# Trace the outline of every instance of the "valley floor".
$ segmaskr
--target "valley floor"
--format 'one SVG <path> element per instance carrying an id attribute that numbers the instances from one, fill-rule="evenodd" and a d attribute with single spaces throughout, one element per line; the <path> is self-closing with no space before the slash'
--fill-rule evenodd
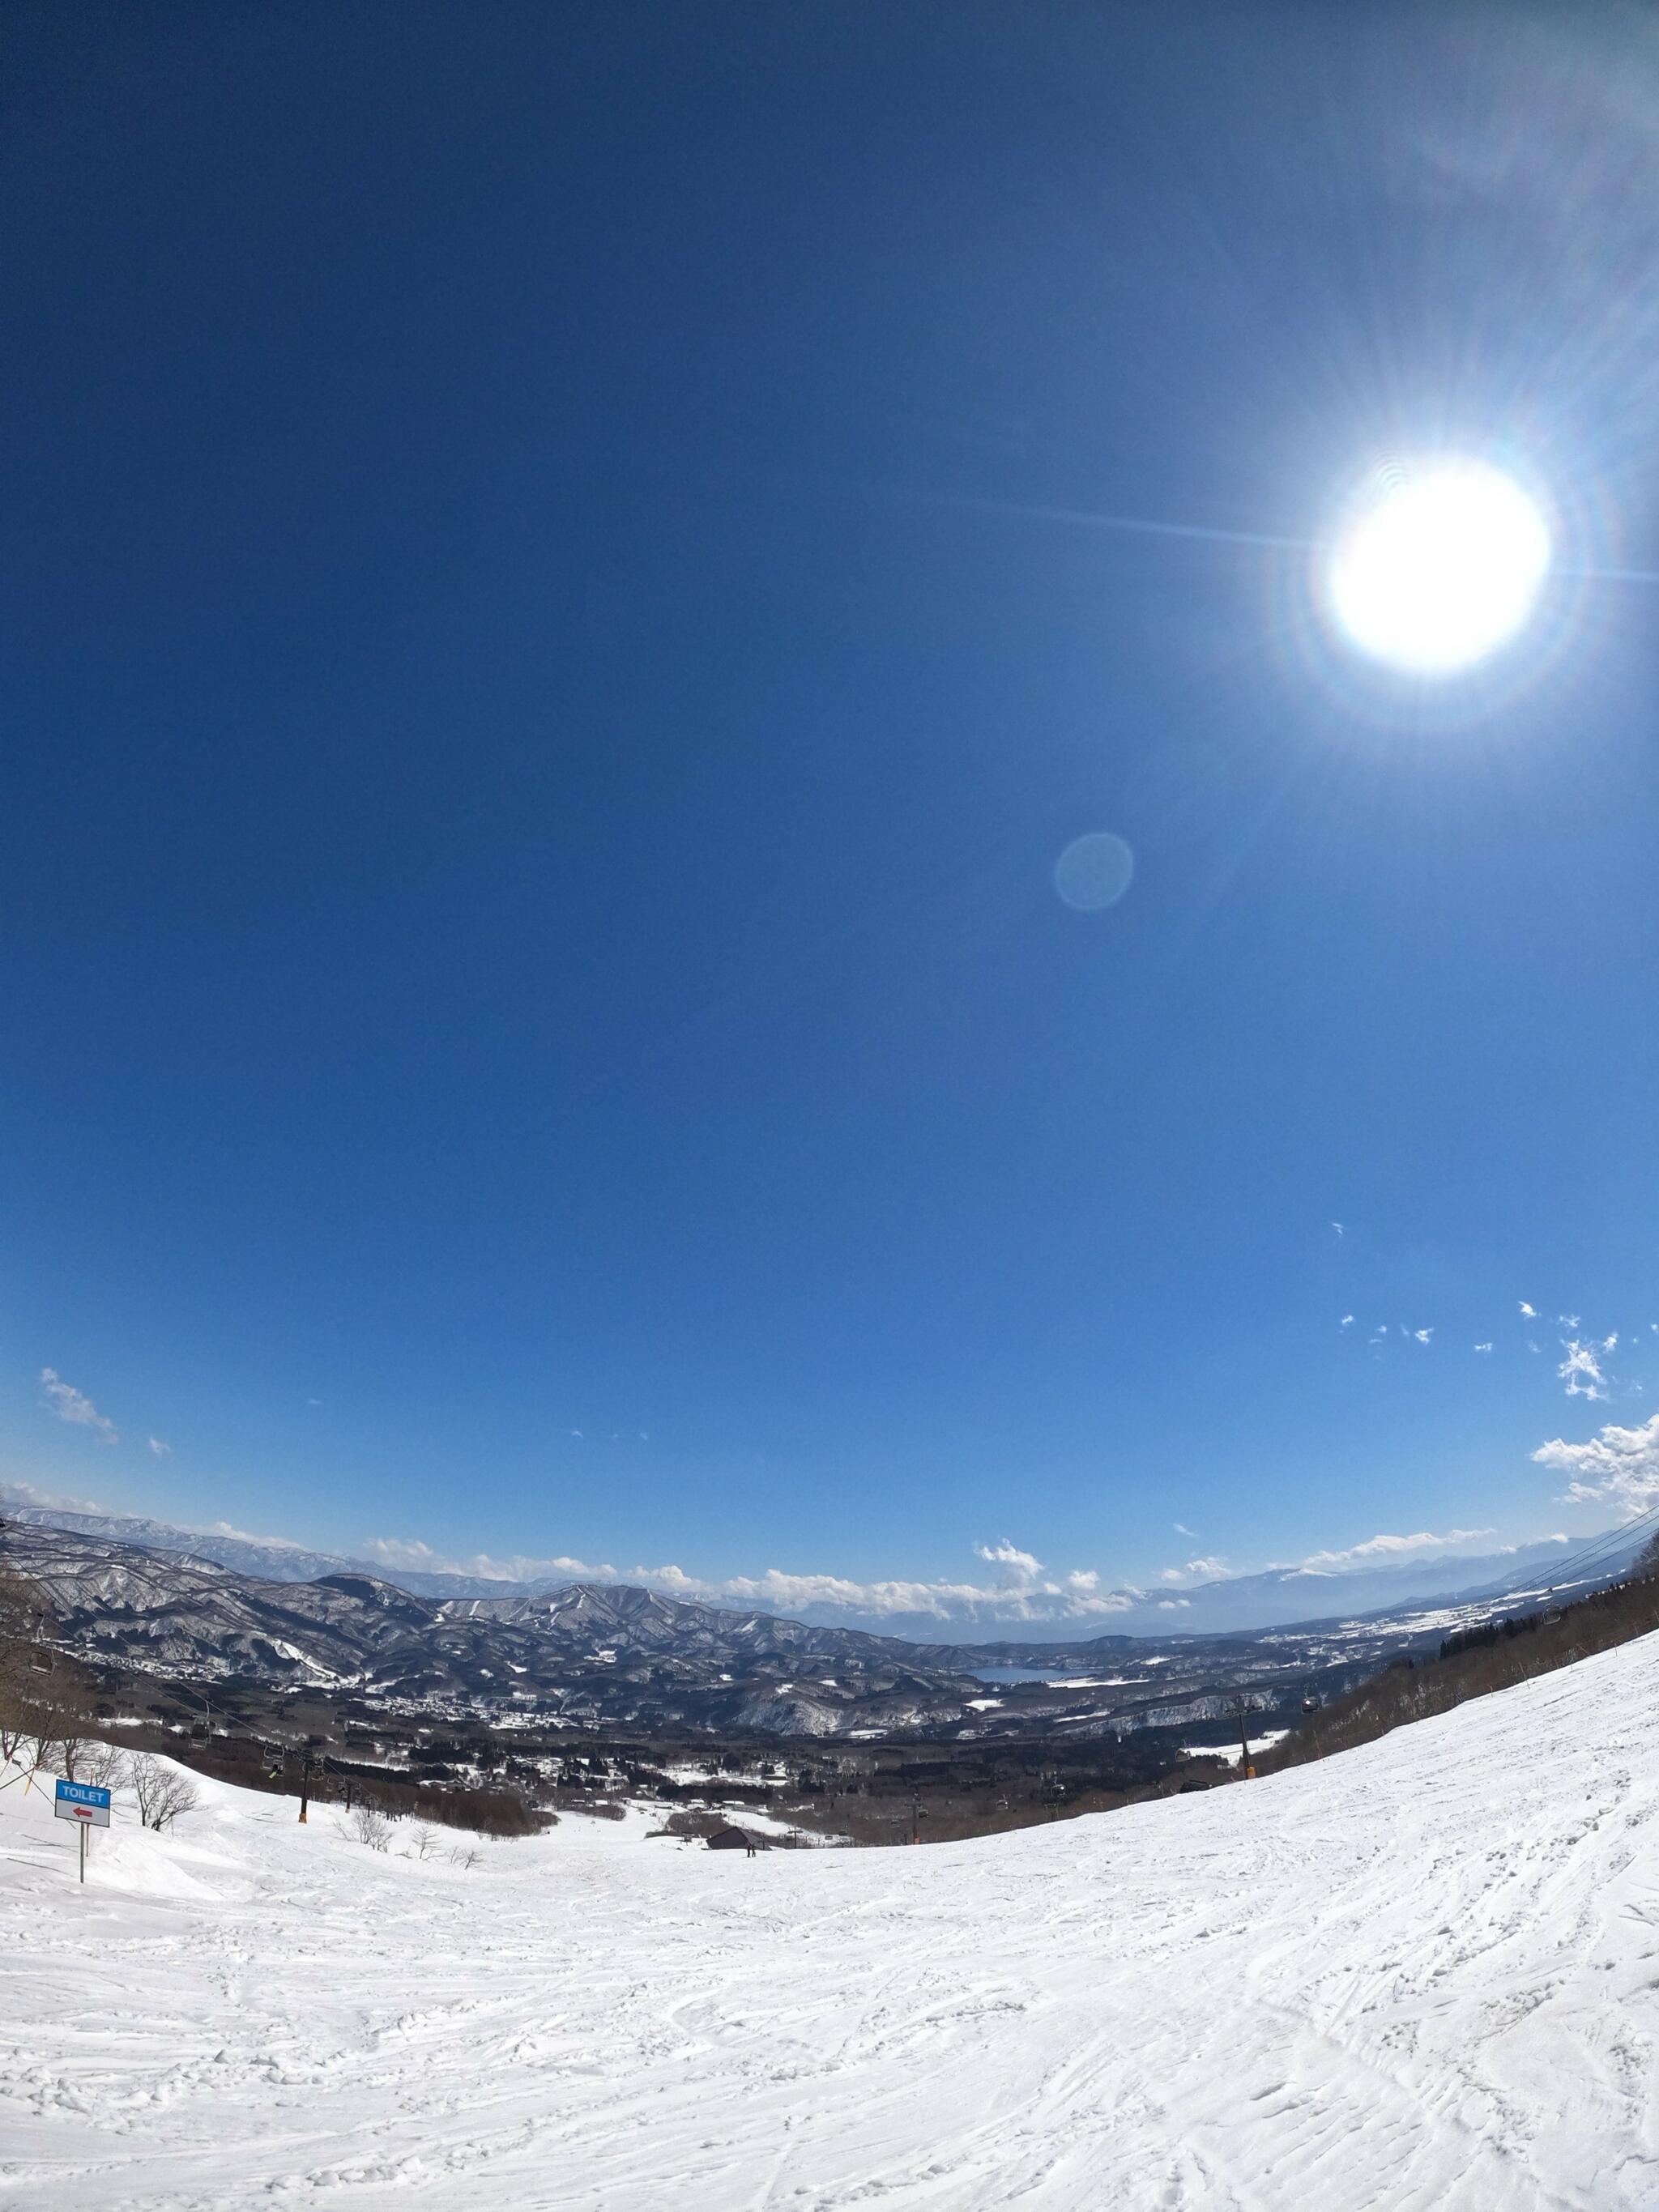
<path id="1" fill-rule="evenodd" d="M 1659 1638 L 1651 1637 L 1336 1759 L 1264 1780 L 982 1842 L 911 1850 L 726 1854 L 644 1838 L 644 1823 L 566 1820 L 546 1838 L 480 1845 L 476 1866 L 453 1863 L 450 1835 L 428 1859 L 368 1851 L 325 1807 L 300 1829 L 293 1802 L 204 1784 L 204 1807 L 160 1838 L 128 1822 L 96 1837 L 89 1884 L 76 1887 L 73 1834 L 33 1792 L 0 1791 L 0 2204 L 205 2212 L 283 2203 L 609 2212 L 812 2212 L 878 2204 L 905 2212 L 1251 2207 L 1251 2212 L 1460 2212 L 1659 2207 Z"/>

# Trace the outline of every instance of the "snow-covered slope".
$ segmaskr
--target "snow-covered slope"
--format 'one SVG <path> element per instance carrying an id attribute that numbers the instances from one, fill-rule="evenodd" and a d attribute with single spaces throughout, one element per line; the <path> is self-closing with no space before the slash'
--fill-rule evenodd
<path id="1" fill-rule="evenodd" d="M 76 1887 L 72 1835 L 16 1787 L 0 1793 L 0 2203 L 223 2212 L 274 2203 L 638 2212 L 888 2206 L 921 2212 L 1254 2207 L 1255 2212 L 1524 2212 L 1534 2206 L 1614 2212 L 1659 2203 L 1659 1638 L 1648 1638 L 1311 1769 L 1009 1838 L 914 1850 L 719 1855 L 568 1822 L 544 1839 L 485 1846 L 478 1866 L 368 1853 L 324 1814 L 301 1830 L 291 1802 L 209 1786 L 210 1804 L 163 1838 L 122 1825 L 95 1839 L 92 1882 Z"/>

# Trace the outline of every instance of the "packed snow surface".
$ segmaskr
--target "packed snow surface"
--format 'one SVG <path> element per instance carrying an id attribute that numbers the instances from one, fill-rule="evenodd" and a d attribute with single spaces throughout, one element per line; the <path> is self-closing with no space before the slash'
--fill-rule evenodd
<path id="1" fill-rule="evenodd" d="M 1257 2212 L 1495 2212 L 1659 2206 L 1659 1639 L 1650 1638 L 1301 1771 L 965 1845 L 726 1855 L 646 1838 L 643 1821 L 567 1820 L 543 1840 L 483 1845 L 475 1868 L 433 1856 L 379 1856 L 349 1838 L 326 1808 L 301 1829 L 293 1802 L 204 1784 L 204 1807 L 160 1838 L 126 1821 L 93 1837 L 92 1880 L 76 1886 L 74 1835 L 33 1792 L 0 1791 L 0 2204 L 217 2211 L 275 2203 L 640 2212 L 819 2212 L 856 2205 L 963 2211 L 1237 2207 Z"/>

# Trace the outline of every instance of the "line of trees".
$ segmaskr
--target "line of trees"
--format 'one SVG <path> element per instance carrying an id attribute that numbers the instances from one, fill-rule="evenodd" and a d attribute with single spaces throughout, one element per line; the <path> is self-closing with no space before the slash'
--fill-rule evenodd
<path id="1" fill-rule="evenodd" d="M 199 1804 L 199 1793 L 191 1778 L 154 1753 L 126 1752 L 96 1734 L 87 1697 L 76 1669 L 53 1648 L 51 1613 L 37 1584 L 0 1561 L 0 1788 L 46 1775 L 132 1793 L 142 1824 L 158 1831 Z"/>
<path id="2" fill-rule="evenodd" d="M 1401 1660 L 1314 1715 L 1256 1762 L 1260 1773 L 1305 1763 L 1376 1740 L 1399 1727 L 1567 1665 L 1659 1629 L 1659 1537 L 1655 1537 L 1638 1557 L 1629 1578 L 1562 1607 L 1492 1624 L 1445 1638 L 1439 1656 L 1418 1663 Z"/>
<path id="3" fill-rule="evenodd" d="M 331 1762 L 325 1762 L 312 1786 L 313 1802 L 341 1804 L 349 1814 L 364 1809 L 391 1821 L 406 1818 L 498 1838 L 534 1835 L 556 1823 L 553 1812 L 532 1807 L 519 1789 L 488 1784 L 446 1784 L 428 1786 L 360 1768 L 349 1774 L 332 1771 Z"/>
<path id="4" fill-rule="evenodd" d="M 34 1583 L 0 1561 L 0 1765 L 43 1766 L 56 1759 L 68 1779 L 91 1779 L 76 1768 L 84 1765 L 91 1739 L 88 1711 L 77 1684 L 58 1666 L 51 1643 L 51 1614 Z"/>

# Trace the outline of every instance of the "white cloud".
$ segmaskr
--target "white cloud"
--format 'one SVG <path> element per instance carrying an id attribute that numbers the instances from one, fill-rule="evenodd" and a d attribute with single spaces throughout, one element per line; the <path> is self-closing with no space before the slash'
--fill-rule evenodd
<path id="1" fill-rule="evenodd" d="M 1330 1224 L 1338 1238 L 1343 1238 L 1346 1234 L 1346 1226 L 1341 1221 L 1333 1221 Z"/>
<path id="2" fill-rule="evenodd" d="M 1343 1315 L 1339 1323 L 1339 1329 L 1346 1330 L 1352 1325 L 1355 1320 L 1355 1316 L 1352 1312 Z"/>
<path id="3" fill-rule="evenodd" d="M 1571 1331 L 1577 1331 L 1581 1326 L 1580 1317 L 1577 1315 L 1562 1314 L 1557 1316 L 1558 1325 Z"/>
<path id="4" fill-rule="evenodd" d="M 1178 1522 L 1172 1524 L 1175 1532 L 1191 1538 L 1196 1534 L 1184 1524 Z"/>
<path id="5" fill-rule="evenodd" d="M 1620 1340 L 1619 1334 L 1616 1330 L 1610 1333 L 1601 1342 L 1601 1349 L 1603 1353 L 1609 1353 L 1616 1349 Z"/>
<path id="6" fill-rule="evenodd" d="M 112 1445 L 118 1442 L 118 1433 L 113 1423 L 99 1413 L 88 1396 L 60 1378 L 55 1370 L 48 1367 L 42 1370 L 40 1377 L 45 1395 L 43 1401 L 59 1419 L 91 1429 L 102 1443 Z"/>
<path id="7" fill-rule="evenodd" d="M 1534 1462 L 1570 1475 L 1565 1502 L 1588 1503 L 1612 1500 L 1632 1509 L 1650 1505 L 1659 1498 L 1659 1413 L 1638 1426 L 1605 1425 L 1592 1440 L 1571 1444 L 1559 1437 L 1546 1443 L 1531 1454 Z"/>
<path id="8" fill-rule="evenodd" d="M 573 1556 L 493 1555 L 482 1552 L 464 1557 L 445 1553 L 419 1540 L 374 1537 L 357 1547 L 365 1556 L 395 1572 L 399 1570 L 471 1576 L 480 1579 L 508 1582 L 532 1581 L 556 1577 L 577 1581 L 614 1582 L 647 1579 L 646 1570 L 636 1571 L 630 1577 L 611 1565 L 586 1562 Z"/>
<path id="9" fill-rule="evenodd" d="M 1527 1318 L 1537 1318 L 1537 1310 L 1528 1302 L 1522 1300 L 1519 1302 L 1519 1310 L 1522 1316 Z"/>
<path id="10" fill-rule="evenodd" d="M 158 1457 L 168 1456 L 172 1447 L 164 1440 L 152 1434 L 148 1439 L 149 1449 L 153 1455 Z"/>
<path id="11" fill-rule="evenodd" d="M 1339 1571 L 1354 1565 L 1384 1560 L 1492 1536 L 1495 1533 L 1492 1528 L 1454 1529 L 1440 1534 L 1420 1532 L 1407 1534 L 1381 1534 L 1346 1549 L 1316 1552 L 1297 1564 L 1302 1570 L 1318 1572 Z"/>
<path id="12" fill-rule="evenodd" d="M 1604 1401 L 1607 1396 L 1607 1379 L 1600 1364 L 1596 1346 L 1582 1343 L 1576 1339 L 1562 1340 L 1567 1358 L 1557 1369 L 1558 1376 L 1566 1383 L 1566 1395 Z"/>
<path id="13" fill-rule="evenodd" d="M 973 1547 L 976 1556 L 988 1564 L 1006 1566 L 1019 1579 L 1034 1579 L 1042 1573 L 1042 1563 L 1033 1555 L 1015 1547 L 1006 1536 L 994 1547 L 976 1543 Z"/>
<path id="14" fill-rule="evenodd" d="M 1435 1331 L 1432 1326 L 1418 1328 L 1412 1333 L 1416 1341 L 1425 1346 L 1429 1344 Z"/>
<path id="15" fill-rule="evenodd" d="M 1227 1562 L 1218 1555 L 1190 1559 L 1183 1566 L 1167 1568 L 1161 1572 L 1160 1580 L 1164 1583 L 1184 1583 L 1194 1580 L 1212 1580 L 1226 1575 Z"/>
<path id="16" fill-rule="evenodd" d="M 1491 1353 L 1493 1349 L 1493 1343 L 1490 1341 L 1475 1343 L 1474 1349 L 1476 1353 L 1485 1354 Z"/>
<path id="17" fill-rule="evenodd" d="M 45 1491 L 26 1481 L 14 1480 L 0 1484 L 0 1502 L 38 1509 L 52 1509 L 95 1514 L 105 1513 L 112 1510 L 100 1502 Z"/>
<path id="18" fill-rule="evenodd" d="M 954 1620 L 1033 1622 L 1091 1620 L 1129 1610 L 1137 1601 L 1125 1591 L 1101 1591 L 1095 1571 L 1073 1571 L 1056 1577 L 1010 1541 L 975 1547 L 980 1556 L 1009 1571 L 999 1583 L 896 1579 L 866 1583 L 833 1574 L 768 1570 L 761 1575 L 708 1578 L 692 1575 L 674 1564 L 621 1567 L 563 1556 L 550 1558 L 449 1557 L 419 1540 L 382 1537 L 369 1540 L 360 1548 L 388 1569 L 456 1573 L 504 1582 L 553 1579 L 641 1584 L 688 1601 L 792 1613 L 817 1607 L 878 1618 L 915 1614 L 944 1621 Z"/>

